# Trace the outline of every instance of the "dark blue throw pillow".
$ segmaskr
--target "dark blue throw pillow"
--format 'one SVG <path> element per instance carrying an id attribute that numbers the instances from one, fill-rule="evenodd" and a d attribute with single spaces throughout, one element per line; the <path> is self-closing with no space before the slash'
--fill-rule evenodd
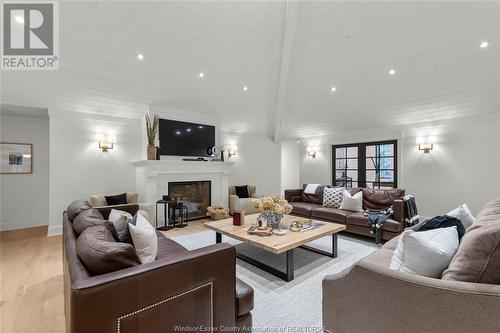
<path id="1" fill-rule="evenodd" d="M 457 218 L 446 215 L 442 216 L 437 216 L 432 218 L 422 225 L 418 231 L 423 231 L 449 227 L 456 226 L 459 240 L 462 238 L 465 233 L 465 228 L 462 222 Z"/>
<path id="2" fill-rule="evenodd" d="M 128 243 L 133 245 L 133 241 L 130 232 L 128 223 L 129 224 L 136 225 L 137 219 L 137 214 L 139 213 L 137 213 L 133 216 L 132 220 L 129 221 L 123 229 L 118 235 L 119 241 L 121 242 Z"/>

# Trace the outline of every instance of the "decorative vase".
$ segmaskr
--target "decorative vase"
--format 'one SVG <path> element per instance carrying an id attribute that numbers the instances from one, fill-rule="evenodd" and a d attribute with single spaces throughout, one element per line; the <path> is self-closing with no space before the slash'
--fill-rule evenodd
<path id="1" fill-rule="evenodd" d="M 156 160 L 156 146 L 155 148 L 154 144 L 148 144 L 147 149 L 147 159 L 150 160 Z"/>
<path id="2" fill-rule="evenodd" d="M 283 217 L 283 214 L 278 213 L 274 212 L 263 212 L 260 214 L 260 218 L 267 221 L 270 226 L 274 229 L 275 229 L 279 228 L 279 224 L 280 224 Z"/>

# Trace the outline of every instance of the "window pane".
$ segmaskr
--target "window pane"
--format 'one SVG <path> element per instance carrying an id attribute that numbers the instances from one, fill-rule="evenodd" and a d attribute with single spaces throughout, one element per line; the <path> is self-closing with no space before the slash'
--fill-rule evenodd
<path id="1" fill-rule="evenodd" d="M 348 147 L 347 150 L 347 157 L 356 158 L 358 157 L 358 147 Z"/>
<path id="2" fill-rule="evenodd" d="M 375 147 L 377 146 L 374 145 L 369 145 L 371 146 L 366 146 L 366 156 L 369 157 L 375 157 L 376 155 L 376 151 Z"/>
<path id="3" fill-rule="evenodd" d="M 356 159 L 347 159 L 347 168 L 350 169 L 358 169 L 358 160 Z"/>
<path id="4" fill-rule="evenodd" d="M 356 170 L 348 170 L 347 173 L 348 178 L 350 178 L 354 181 L 357 181 L 358 179 L 358 171 Z"/>
<path id="5" fill-rule="evenodd" d="M 341 170 L 346 168 L 346 166 L 347 160 L 345 159 L 336 159 L 336 162 L 335 167 L 337 170 Z"/>
<path id="6" fill-rule="evenodd" d="M 377 163 L 378 165 L 379 163 L 378 168 L 383 169 L 394 169 L 394 165 L 393 160 L 395 160 L 391 157 L 379 157 L 381 158 L 373 157 L 368 157 L 370 158 L 366 158 L 366 169 L 377 169 Z"/>
<path id="7" fill-rule="evenodd" d="M 337 170 L 335 176 L 336 179 L 340 178 L 341 176 L 342 178 L 343 171 L 339 170 Z"/>
<path id="8" fill-rule="evenodd" d="M 336 156 L 337 160 L 339 158 L 345 158 L 346 156 L 346 148 L 336 148 Z"/>
<path id="9" fill-rule="evenodd" d="M 383 182 L 393 182 L 394 180 L 394 171 L 385 170 L 381 170 L 380 173 L 380 181 Z"/>
<path id="10" fill-rule="evenodd" d="M 384 145 L 379 145 L 380 156 L 393 156 L 394 154 L 394 145 L 392 144 L 382 144 Z"/>

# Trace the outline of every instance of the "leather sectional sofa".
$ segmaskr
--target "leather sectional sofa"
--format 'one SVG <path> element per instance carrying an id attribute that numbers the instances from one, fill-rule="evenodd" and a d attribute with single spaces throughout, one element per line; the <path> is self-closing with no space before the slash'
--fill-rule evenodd
<path id="1" fill-rule="evenodd" d="M 89 227 L 100 228 L 109 215 L 110 207 L 95 210 L 86 200 L 73 203 L 63 215 L 63 257 L 66 331 L 74 333 L 147 332 L 173 332 L 177 330 L 187 331 L 195 327 L 205 328 L 214 327 L 250 329 L 252 325 L 253 289 L 242 281 L 236 278 L 235 271 L 236 256 L 234 247 L 227 244 L 217 244 L 190 251 L 157 231 L 158 243 L 158 253 L 155 261 L 145 264 L 140 264 L 99 275 L 92 275 L 77 254 L 77 234 L 74 229 L 74 221 L 78 217 L 79 226 L 87 223 Z M 127 205 L 114 207 L 134 214 L 138 209 L 138 205 Z M 112 247 L 114 240 L 108 238 L 104 240 Z M 113 263 L 99 262 L 104 265 Z M 88 210 L 92 212 L 81 213 Z"/>
<path id="2" fill-rule="evenodd" d="M 365 332 L 382 332 L 386 333 L 415 332 L 463 333 L 480 332 L 500 332 L 500 285 L 439 279 L 391 270 L 390 266 L 392 257 L 398 243 L 399 236 L 384 244 L 381 248 L 340 273 L 326 276 L 322 284 L 323 295 L 322 300 L 323 325 L 326 332 L 344 333 Z M 475 225 L 500 223 L 500 198 L 484 206 L 476 217 Z M 411 227 L 417 231 L 421 224 Z"/>
<path id="3" fill-rule="evenodd" d="M 322 207 L 323 198 L 323 194 L 325 186 L 319 186 L 314 194 L 306 194 L 304 190 L 306 186 L 304 184 L 302 189 L 297 189 L 285 190 L 285 198 L 293 207 L 292 214 L 313 219 L 343 224 L 346 224 L 346 231 L 351 233 L 369 236 L 375 236 L 371 233 L 371 229 L 368 225 L 368 219 L 363 212 L 355 212 L 332 208 Z M 348 188 L 352 195 L 362 190 L 363 194 L 363 210 L 383 210 L 393 206 L 394 212 L 393 217 L 385 222 L 382 228 L 381 238 L 384 242 L 393 238 L 403 231 L 405 224 L 404 196 L 405 194 L 405 189 L 379 189 L 357 188 Z"/>

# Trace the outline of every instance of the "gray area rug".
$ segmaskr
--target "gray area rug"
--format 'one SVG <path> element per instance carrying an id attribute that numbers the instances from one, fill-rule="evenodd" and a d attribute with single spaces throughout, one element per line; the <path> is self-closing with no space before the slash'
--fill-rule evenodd
<path id="1" fill-rule="evenodd" d="M 295 250 L 295 279 L 290 282 L 286 282 L 258 268 L 238 259 L 236 269 L 238 277 L 253 287 L 255 292 L 255 307 L 252 312 L 255 332 L 321 332 L 322 323 L 321 312 L 322 289 L 321 284 L 325 275 L 338 273 L 374 251 L 378 248 L 373 241 L 348 235 L 338 235 L 338 258 L 332 258 L 299 248 Z M 223 241 L 236 245 L 240 251 L 283 271 L 285 258 L 281 255 L 277 256 L 256 248 L 242 244 L 236 240 L 223 236 Z M 203 232 L 172 238 L 190 250 L 210 245 L 215 243 L 215 232 L 207 230 Z M 307 244 L 326 251 L 331 251 L 331 237 L 325 237 Z"/>

